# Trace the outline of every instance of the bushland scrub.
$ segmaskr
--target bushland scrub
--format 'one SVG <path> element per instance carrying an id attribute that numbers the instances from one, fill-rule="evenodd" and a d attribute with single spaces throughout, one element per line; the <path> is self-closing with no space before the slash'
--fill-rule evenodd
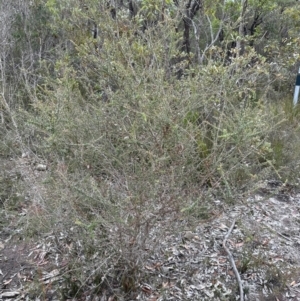
<path id="1" fill-rule="evenodd" d="M 300 26 L 295 3 L 285 7 L 282 14 L 279 1 L 274 8 L 265 4 L 263 12 L 267 17 L 255 34 L 239 37 L 225 17 L 220 21 L 221 11 L 233 19 L 242 12 L 241 7 L 219 4 L 214 7 L 203 1 L 204 10 L 195 11 L 196 19 L 191 20 L 188 41 L 186 23 L 182 21 L 183 8 L 166 0 L 167 9 L 161 19 L 162 8 L 146 1 L 135 16 L 128 17 L 126 8 L 120 6 L 113 8 L 88 0 L 85 8 L 77 0 L 70 6 L 67 1 L 33 1 L 22 5 L 15 3 L 18 9 L 2 4 L 4 10 L 13 20 L 4 33 L 10 44 L 1 50 L 2 65 L 1 108 L 1 139 L 0 150 L 3 157 L 18 158 L 25 152 L 36 160 L 46 162 L 49 177 L 43 183 L 48 195 L 39 202 L 40 211 L 27 215 L 25 232 L 32 240 L 51 230 L 54 236 L 65 232 L 65 239 L 76 246 L 70 262 L 71 276 L 80 279 L 81 285 L 74 287 L 71 295 L 77 295 L 84 285 L 95 284 L 99 289 L 119 283 L 124 294 L 132 292 L 144 277 L 140 269 L 142 262 L 157 250 L 166 233 L 182 231 L 174 226 L 178 220 L 185 220 L 191 227 L 201 220 L 209 219 L 215 214 L 214 201 L 221 201 L 224 206 L 232 206 L 255 191 L 259 181 L 273 178 L 297 184 L 299 142 L 299 110 L 291 106 L 296 59 L 291 59 L 300 40 L 292 30 L 284 36 L 276 37 L 276 29 L 282 24 L 288 29 L 293 15 L 293 26 Z M 250 25 L 255 8 L 249 5 L 242 19 Z M 243 52 L 238 48 L 230 48 L 235 39 L 242 39 Z M 214 37 L 207 42 L 198 32 L 206 33 Z M 272 20 L 271 7 L 278 18 Z M 267 27 L 269 40 L 262 33 Z M 206 21 L 200 22 L 201 16 L 206 16 Z M 89 278 L 82 272 L 89 271 Z M 94 36 L 89 33 L 93 28 Z M 289 44 L 283 43 L 288 38 Z"/>

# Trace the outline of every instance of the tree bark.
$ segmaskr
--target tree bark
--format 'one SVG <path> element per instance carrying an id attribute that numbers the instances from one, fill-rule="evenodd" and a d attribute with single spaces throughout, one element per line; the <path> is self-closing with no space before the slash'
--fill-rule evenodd
<path id="1" fill-rule="evenodd" d="M 186 3 L 185 15 L 183 18 L 184 29 L 183 36 L 183 41 L 182 50 L 189 54 L 191 50 L 190 37 L 190 27 L 191 29 L 192 22 L 191 22 L 196 14 L 198 12 L 202 5 L 201 0 L 189 0 L 187 4 Z"/>
<path id="2" fill-rule="evenodd" d="M 244 52 L 245 45 L 244 44 L 243 38 L 245 34 L 244 31 L 245 16 L 248 3 L 248 0 L 241 0 L 242 2 L 242 8 L 241 13 L 239 19 L 240 17 L 239 31 L 239 35 L 236 43 L 236 47 L 237 55 L 242 55 Z"/>

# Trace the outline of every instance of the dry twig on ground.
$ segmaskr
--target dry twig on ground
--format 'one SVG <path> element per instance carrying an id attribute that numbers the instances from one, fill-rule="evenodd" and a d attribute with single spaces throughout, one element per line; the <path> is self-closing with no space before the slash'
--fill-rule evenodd
<path id="1" fill-rule="evenodd" d="M 229 230 L 225 236 L 222 244 L 229 258 L 229 259 L 237 280 L 238 282 L 240 294 L 240 301 L 244 301 L 244 295 L 242 283 L 240 276 L 235 263 L 232 255 L 228 248 L 227 249 L 226 244 L 227 240 L 233 229 L 236 221 L 234 220 Z"/>

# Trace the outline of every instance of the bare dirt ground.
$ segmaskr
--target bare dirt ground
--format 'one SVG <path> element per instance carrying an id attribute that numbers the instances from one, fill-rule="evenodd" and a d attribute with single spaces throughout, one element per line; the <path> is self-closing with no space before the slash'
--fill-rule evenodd
<path id="1" fill-rule="evenodd" d="M 48 171 L 37 170 L 37 165 L 25 156 L 13 162 L 7 159 L 1 162 L 2 170 L 0 176 L 1 187 L 6 188 L 0 194 L 1 205 L 0 242 L 0 300 L 99 300 L 103 301 L 124 300 L 241 300 L 237 277 L 229 260 L 229 254 L 233 259 L 240 277 L 244 300 L 300 300 L 300 191 L 286 183 L 278 181 L 269 181 L 261 184 L 257 193 L 233 206 L 226 208 L 216 199 L 216 217 L 206 222 L 200 221 L 197 227 L 175 235 L 172 231 L 166 233 L 155 255 L 150 256 L 142 268 L 145 276 L 143 281 L 137 283 L 135 291 L 123 296 L 110 292 L 98 290 L 93 296 L 88 293 L 88 289 L 77 297 L 63 299 L 61 293 L 61 285 L 71 247 L 64 243 L 65 253 L 56 247 L 61 239 L 49 233 L 38 240 L 23 238 L 22 232 L 28 211 L 36 210 L 38 212 L 41 201 L 48 199 L 43 183 Z M 7 208 L 7 198 L 16 198 L 15 206 Z M 185 221 L 181 220 L 174 224 L 174 229 Z M 19 193 L 15 188 L 21 186 L 24 193 Z M 224 242 L 230 253 L 225 251 Z M 235 225 L 231 232 L 229 230 L 232 225 Z M 229 237 L 224 241 L 227 233 Z"/>

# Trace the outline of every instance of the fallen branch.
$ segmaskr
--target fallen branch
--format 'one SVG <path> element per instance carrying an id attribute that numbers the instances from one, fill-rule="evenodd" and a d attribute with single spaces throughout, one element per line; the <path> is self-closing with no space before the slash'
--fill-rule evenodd
<path id="1" fill-rule="evenodd" d="M 242 283 L 240 276 L 235 263 L 232 255 L 228 248 L 226 247 L 226 243 L 228 238 L 232 231 L 235 225 L 235 220 L 234 220 L 229 230 L 225 236 L 222 244 L 229 258 L 229 260 L 233 269 L 234 272 L 239 286 L 240 296 L 240 301 L 244 301 L 244 295 Z"/>

